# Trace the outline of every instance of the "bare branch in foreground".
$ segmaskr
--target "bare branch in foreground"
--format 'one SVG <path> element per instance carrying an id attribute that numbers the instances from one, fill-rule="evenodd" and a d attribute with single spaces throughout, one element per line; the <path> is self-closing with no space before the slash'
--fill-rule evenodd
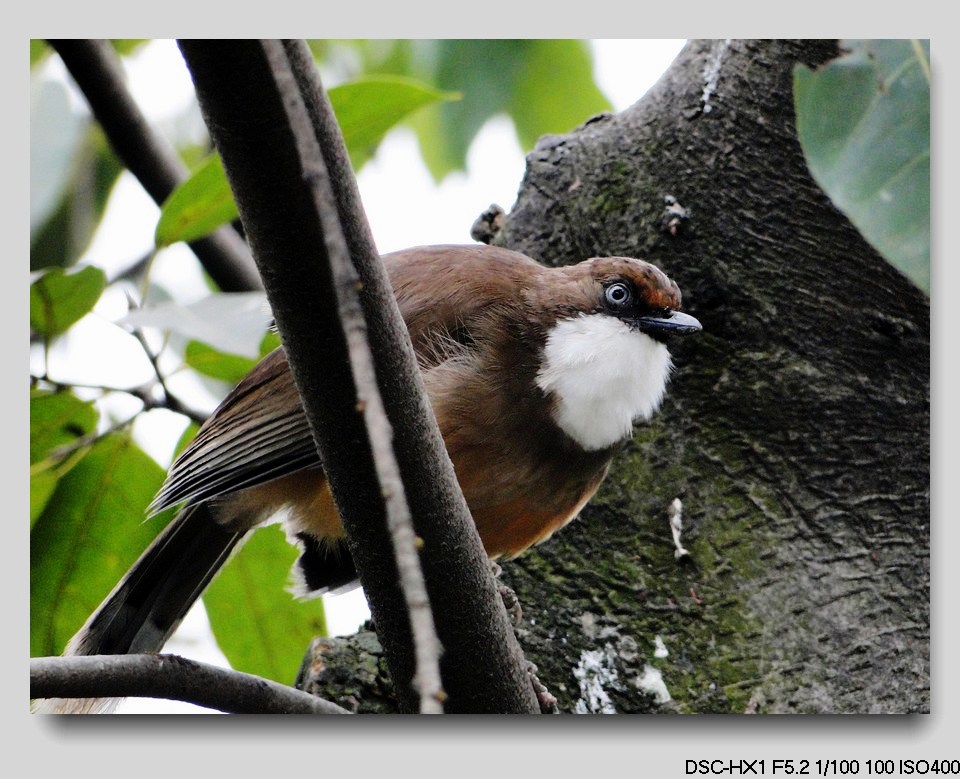
<path id="1" fill-rule="evenodd" d="M 143 654 L 139 655 L 109 655 L 33 658 L 30 665 L 30 698 L 101 698 L 146 697 L 178 700 L 229 713 L 266 714 L 349 714 L 347 710 L 335 704 L 267 679 L 167 654 Z"/>
<path id="2" fill-rule="evenodd" d="M 327 235 L 328 258 L 335 288 L 338 309 L 343 326 L 358 402 L 367 428 L 376 472 L 385 504 L 387 526 L 392 540 L 399 581 L 410 619 L 416 666 L 413 682 L 419 694 L 419 713 L 443 713 L 442 701 L 446 697 L 442 687 L 439 661 L 442 648 L 437 633 L 417 549 L 417 543 L 403 481 L 392 447 L 393 429 L 387 417 L 377 383 L 375 362 L 367 336 L 366 325 L 359 297 L 360 278 L 351 260 L 350 252 L 341 231 L 340 241 Z M 310 179 L 318 211 L 338 211 L 328 175 L 315 175 Z M 317 69 L 312 60 L 289 62 L 284 47 L 270 45 L 266 50 L 271 65 L 279 75 L 292 66 L 312 74 Z M 312 138 L 313 129 L 305 108 L 303 114 L 291 117 L 302 138 Z M 308 165 L 310 145 L 300 151 L 304 156 L 304 165 Z M 295 80 L 288 88 L 299 91 L 300 86 Z M 286 83 L 278 77 L 278 82 L 282 87 Z"/>
<path id="3" fill-rule="evenodd" d="M 374 246 L 348 156 L 330 103 L 322 85 L 308 48 L 303 41 L 285 41 L 284 46 L 316 134 L 336 200 L 337 212 L 350 255 L 364 285 L 361 300 L 368 330 L 368 339 L 375 355 L 380 395 L 395 432 L 393 445 L 417 531 L 424 545 L 420 556 L 436 627 L 445 652 L 441 664 L 445 691 L 452 695 L 445 708 L 449 711 L 483 711 L 493 700 L 502 702 L 495 711 L 537 711 L 525 672 L 525 661 L 489 571 L 488 562 L 453 473 L 452 466 L 423 393 L 412 350 L 393 297 Z M 391 630 L 382 609 L 376 619 L 378 630 Z M 367 530 L 362 526 L 347 529 L 354 539 Z M 480 679 L 497 679 L 494 685 L 484 685 Z M 367 533 L 363 544 L 376 543 Z M 443 555 L 429 553 L 443 548 Z"/>

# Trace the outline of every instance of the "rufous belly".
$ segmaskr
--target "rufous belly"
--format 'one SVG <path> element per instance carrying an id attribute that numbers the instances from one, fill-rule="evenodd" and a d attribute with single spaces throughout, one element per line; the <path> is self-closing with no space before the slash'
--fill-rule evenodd
<path id="1" fill-rule="evenodd" d="M 480 475 L 465 479 L 464 492 L 486 552 L 491 558 L 514 557 L 533 545 L 546 540 L 556 531 L 574 519 L 595 492 L 603 474 L 574 491 L 566 490 L 544 492 L 528 491 L 520 495 L 504 495 L 502 502 L 492 501 L 488 490 L 481 486 L 487 481 Z M 263 516 L 287 510 L 286 519 L 294 532 L 306 532 L 320 540 L 336 542 L 344 538 L 342 523 L 327 481 L 319 469 L 310 469 L 263 484 L 247 491 L 248 500 L 258 502 Z"/>

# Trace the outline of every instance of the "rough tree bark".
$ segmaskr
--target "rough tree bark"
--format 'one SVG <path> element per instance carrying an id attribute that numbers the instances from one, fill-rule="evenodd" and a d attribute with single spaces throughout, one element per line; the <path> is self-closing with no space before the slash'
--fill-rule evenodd
<path id="1" fill-rule="evenodd" d="M 550 263 L 566 263 L 597 255 L 621 254 L 649 259 L 673 276 L 683 290 L 685 307 L 702 321 L 705 333 L 674 348 L 676 369 L 661 415 L 641 429 L 615 462 L 611 475 L 578 520 L 538 549 L 504 565 L 504 579 L 515 589 L 524 610 L 520 641 L 563 711 L 790 712 L 924 712 L 929 710 L 929 308 L 927 299 L 871 249 L 810 178 L 795 135 L 791 78 L 795 62 L 818 66 L 838 53 L 833 41 L 693 41 L 644 99 L 620 115 L 597 117 L 569 135 L 543 138 L 532 153 L 517 202 L 496 241 Z M 691 556 L 676 561 L 666 511 L 676 496 L 683 500 L 684 544 Z M 668 194 L 690 213 L 671 228 L 664 208 Z"/>
<path id="2" fill-rule="evenodd" d="M 653 260 L 679 281 L 687 309 L 701 319 L 705 333 L 674 352 L 678 369 L 662 414 L 638 434 L 582 520 L 540 551 L 506 569 L 533 627 L 520 639 L 549 684 L 565 686 L 567 707 L 582 697 L 575 672 L 589 652 L 599 652 L 612 680 L 603 686 L 618 711 L 645 708 L 636 685 L 647 665 L 658 667 L 678 711 L 918 712 L 929 708 L 929 308 L 927 299 L 871 249 L 810 179 L 795 133 L 791 76 L 795 62 L 817 65 L 836 55 L 833 42 L 691 42 L 655 89 L 623 115 L 595 121 L 568 137 L 543 139 L 531 157 L 520 197 L 507 221 L 502 242 L 550 262 L 567 262 L 597 254 L 629 254 Z M 681 496 L 693 567 L 675 562 L 665 512 L 673 496 Z M 692 212 L 675 236 L 661 226 L 666 194 Z M 660 636 L 670 656 L 654 660 L 654 636 Z"/>

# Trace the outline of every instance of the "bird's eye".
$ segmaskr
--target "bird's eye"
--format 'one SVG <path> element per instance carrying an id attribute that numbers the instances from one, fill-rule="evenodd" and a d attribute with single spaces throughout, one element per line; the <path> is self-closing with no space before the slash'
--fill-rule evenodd
<path id="1" fill-rule="evenodd" d="M 630 302 L 631 298 L 631 292 L 628 286 L 622 283 L 614 283 L 606 288 L 604 294 L 606 303 L 614 308 L 621 308 Z"/>

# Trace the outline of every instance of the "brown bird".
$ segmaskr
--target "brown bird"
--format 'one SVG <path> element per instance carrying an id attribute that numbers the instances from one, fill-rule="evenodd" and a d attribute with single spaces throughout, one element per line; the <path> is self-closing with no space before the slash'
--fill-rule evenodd
<path id="1" fill-rule="evenodd" d="M 634 421 L 650 419 L 661 403 L 672 364 L 664 339 L 701 330 L 698 320 L 681 312 L 679 287 L 654 265 L 625 257 L 592 258 L 573 266 L 549 268 L 519 253 L 487 246 L 419 247 L 387 255 L 383 259 L 419 361 L 428 397 L 486 552 L 492 558 L 515 556 L 571 521 L 597 490 L 617 449 L 631 434 Z M 159 651 L 241 538 L 282 510 L 293 534 L 303 543 L 298 569 L 307 591 L 339 589 L 357 580 L 337 512 L 282 348 L 268 355 L 223 401 L 175 463 L 153 505 L 154 511 L 182 503 L 186 506 L 140 558 L 67 647 L 72 654 L 115 654 Z"/>

